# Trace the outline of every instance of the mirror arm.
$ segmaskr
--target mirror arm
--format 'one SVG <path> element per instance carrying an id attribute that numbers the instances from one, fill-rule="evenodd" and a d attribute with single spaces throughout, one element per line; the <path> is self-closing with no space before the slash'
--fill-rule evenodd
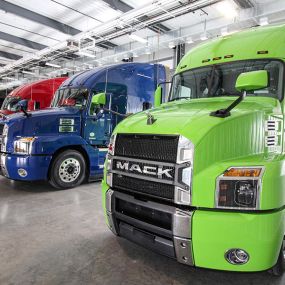
<path id="1" fill-rule="evenodd" d="M 163 84 L 171 84 L 173 82 L 171 81 L 163 81 L 165 82 L 161 82 L 156 86 L 158 87 Z"/>
<path id="2" fill-rule="evenodd" d="M 103 107 L 104 108 L 100 108 L 103 110 L 107 112 L 109 112 L 116 115 L 123 117 L 127 117 L 131 115 L 131 113 L 129 114 L 122 114 L 118 112 L 108 109 Z"/>
<path id="3" fill-rule="evenodd" d="M 31 117 L 31 114 L 27 112 L 26 111 L 21 105 L 21 110 L 27 118 Z"/>
<path id="4" fill-rule="evenodd" d="M 225 118 L 231 115 L 230 111 L 236 107 L 239 104 L 243 101 L 246 96 L 246 91 L 243 91 L 241 95 L 229 106 L 225 109 L 220 109 L 216 111 L 210 113 L 210 116 L 222 118 Z"/>

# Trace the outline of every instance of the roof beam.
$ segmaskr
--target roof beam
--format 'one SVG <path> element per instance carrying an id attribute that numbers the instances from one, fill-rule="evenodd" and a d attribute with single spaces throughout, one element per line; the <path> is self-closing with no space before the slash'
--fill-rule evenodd
<path id="1" fill-rule="evenodd" d="M 75 35 L 81 32 L 81 31 L 70 26 L 62 23 L 51 18 L 42 15 L 24 8 L 20 6 L 13 4 L 3 0 L 0 0 L 0 9 L 4 11 L 21 17 L 43 25 L 46 26 L 50 27 L 61 32 L 65 34 L 74 35 Z"/>
<path id="2" fill-rule="evenodd" d="M 234 1 L 237 5 L 243 9 L 252 8 L 254 7 L 254 5 L 252 1 L 250 0 L 234 0 Z"/>
<path id="3" fill-rule="evenodd" d="M 125 13 L 133 9 L 134 8 L 127 4 L 122 1 L 118 0 L 102 0 L 106 3 L 110 5 L 110 7 L 116 10 L 118 10 Z M 157 33 L 165 32 L 170 30 L 169 28 L 159 23 L 153 26 L 149 26 L 148 28 L 153 31 Z M 144 19 L 148 18 L 147 17 L 146 15 Z"/>
<path id="4" fill-rule="evenodd" d="M 12 35 L 5 33 L 0 31 L 0 39 L 10 42 L 12 42 L 23 46 L 28 47 L 32 49 L 39 50 L 41 50 L 47 47 L 47 46 L 22 38 Z"/>
<path id="5" fill-rule="evenodd" d="M 0 57 L 6 58 L 12 60 L 17 60 L 22 58 L 23 57 L 12 53 L 11 53 L 3 51 L 0 51 Z"/>
<path id="6" fill-rule="evenodd" d="M 127 12 L 133 9 L 133 7 L 129 6 L 129 5 L 119 0 L 102 0 L 106 3 L 113 9 L 118 10 L 125 13 L 126 12 Z"/>

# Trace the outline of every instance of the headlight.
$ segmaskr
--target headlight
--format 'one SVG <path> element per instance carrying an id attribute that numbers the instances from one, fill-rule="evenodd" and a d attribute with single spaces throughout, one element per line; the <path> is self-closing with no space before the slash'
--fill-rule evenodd
<path id="1" fill-rule="evenodd" d="M 2 134 L 1 149 L 2 152 L 6 152 L 7 144 L 8 132 L 9 128 L 7 124 L 5 124 L 3 130 Z"/>
<path id="2" fill-rule="evenodd" d="M 30 154 L 32 149 L 32 145 L 35 139 L 35 137 L 23 137 L 18 140 L 14 141 L 14 152 L 20 154 Z"/>
<path id="3" fill-rule="evenodd" d="M 259 202 L 261 187 L 261 181 L 264 170 L 264 168 L 260 167 L 234 167 L 227 170 L 217 179 L 216 200 L 216 208 L 243 209 L 252 209 L 254 210 L 259 208 Z"/>

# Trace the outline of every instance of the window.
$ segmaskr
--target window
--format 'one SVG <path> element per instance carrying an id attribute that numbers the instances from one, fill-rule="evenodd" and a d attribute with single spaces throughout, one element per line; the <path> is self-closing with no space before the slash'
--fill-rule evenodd
<path id="1" fill-rule="evenodd" d="M 51 105 L 51 107 L 76 107 L 74 108 L 82 109 L 86 106 L 88 98 L 89 93 L 87 89 L 86 89 L 64 88 L 66 89 L 59 89 L 56 93 Z"/>
<path id="2" fill-rule="evenodd" d="M 283 65 L 281 62 L 274 60 L 246 60 L 244 61 L 240 61 L 215 65 L 189 70 L 178 74 L 173 77 L 172 85 L 169 98 L 169 101 L 184 99 L 206 98 L 222 96 L 238 96 L 241 94 L 235 88 L 235 84 L 238 77 L 241 73 L 259 70 L 264 70 L 268 71 L 269 77 L 269 86 L 265 89 L 253 91 L 248 93 L 248 96 L 261 96 L 272 97 L 281 100 L 282 98 L 283 69 Z"/>

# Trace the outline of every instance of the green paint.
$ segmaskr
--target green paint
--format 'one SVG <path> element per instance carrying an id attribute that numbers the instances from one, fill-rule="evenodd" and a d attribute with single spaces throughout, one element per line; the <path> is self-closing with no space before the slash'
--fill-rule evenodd
<path id="1" fill-rule="evenodd" d="M 260 70 L 258 71 L 254 71 L 240 74 L 236 82 L 236 86 L 235 86 L 238 91 L 249 91 L 263 89 L 267 87 L 268 85 L 268 72 L 264 70 Z"/>
<path id="2" fill-rule="evenodd" d="M 284 139 L 284 101 L 268 96 L 259 96 L 259 92 L 249 95 L 231 111 L 231 116 L 224 118 L 210 117 L 210 112 L 225 108 L 235 100 L 238 96 L 220 96 L 208 98 L 186 99 L 160 104 L 161 87 L 155 93 L 155 104 L 156 108 L 148 111 L 155 117 L 156 121 L 153 125 L 146 125 L 146 112 L 140 112 L 122 121 L 116 128 L 114 133 L 170 134 L 182 135 L 191 140 L 195 147 L 192 186 L 192 206 L 196 208 L 192 221 L 192 238 L 194 262 L 196 266 L 223 270 L 242 271 L 259 271 L 271 268 L 276 263 L 285 229 L 285 210 L 281 210 L 285 203 L 285 162 Z M 176 74 L 190 70 L 208 66 L 254 59 L 275 59 L 284 63 L 285 55 L 285 25 L 252 28 L 252 29 L 210 41 L 194 48 L 184 56 L 177 68 Z M 217 178 L 229 167 L 243 167 L 246 166 L 262 166 L 265 170 L 262 179 L 262 188 L 260 192 L 260 199 L 259 212 L 253 211 L 245 213 L 229 210 L 217 211 L 215 203 L 216 183 Z M 236 83 L 237 89 L 248 91 L 264 88 L 268 84 L 267 72 L 262 71 L 241 74 Z M 247 264 L 239 266 L 230 265 L 223 256 L 227 250 L 235 247 L 245 249 L 250 255 L 250 259 Z M 278 128 L 273 134 L 277 138 L 277 147 L 266 147 L 266 137 L 272 135 L 267 129 L 267 120 L 276 120 Z M 104 211 L 105 209 L 105 192 L 109 190 L 104 177 L 102 184 Z"/>
<path id="3" fill-rule="evenodd" d="M 159 107 L 161 105 L 162 97 L 162 89 L 161 85 L 159 86 L 158 86 L 155 92 L 154 97 L 154 107 Z"/>
<path id="4" fill-rule="evenodd" d="M 106 103 L 106 94 L 104 93 L 99 93 L 95 95 L 92 97 L 92 101 L 91 104 L 98 105 L 105 105 Z"/>

